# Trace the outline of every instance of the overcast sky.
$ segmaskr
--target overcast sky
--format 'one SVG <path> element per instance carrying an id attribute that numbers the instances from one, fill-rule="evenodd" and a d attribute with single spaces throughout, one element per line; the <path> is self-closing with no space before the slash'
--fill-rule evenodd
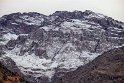
<path id="1" fill-rule="evenodd" d="M 98 13 L 101 13 L 108 16 L 112 17 L 117 20 L 122 21 L 124 22 L 124 0 L 0 0 L 0 16 L 5 15 L 3 14 L 8 14 L 18 12 L 37 12 L 48 15 L 53 13 L 54 12 L 58 10 L 64 11 L 65 10 L 71 11 L 76 10 L 84 11 L 87 10 L 91 10 Z"/>

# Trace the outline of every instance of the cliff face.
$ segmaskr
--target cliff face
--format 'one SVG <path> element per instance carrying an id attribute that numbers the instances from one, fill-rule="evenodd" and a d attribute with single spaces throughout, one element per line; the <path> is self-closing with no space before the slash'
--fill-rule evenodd
<path id="1" fill-rule="evenodd" d="M 103 54 L 99 56 L 91 62 L 85 65 L 80 67 L 76 70 L 71 72 L 66 73 L 65 75 L 61 77 L 59 72 L 55 74 L 54 78 L 52 83 L 124 83 L 124 47 L 120 47 L 122 48 L 116 48 L 104 53 Z"/>

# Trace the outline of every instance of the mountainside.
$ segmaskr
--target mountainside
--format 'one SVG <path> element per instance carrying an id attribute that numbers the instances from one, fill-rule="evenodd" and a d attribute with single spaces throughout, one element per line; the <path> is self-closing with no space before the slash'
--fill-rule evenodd
<path id="1" fill-rule="evenodd" d="M 66 73 L 65 75 L 61 77 L 61 73 L 59 72 L 56 73 L 54 78 L 56 79 L 51 83 L 124 83 L 124 47 L 119 47 L 121 48 L 116 48 L 106 52 L 99 56 L 91 62 L 85 65 L 80 67 L 74 71 Z"/>
<path id="2" fill-rule="evenodd" d="M 93 12 L 89 10 L 87 10 L 83 12 L 79 11 L 70 12 L 66 11 L 57 11 L 51 15 L 48 16 L 34 12 L 24 13 L 15 13 L 7 15 L 2 16 L 0 19 L 0 56 L 1 60 L 5 60 L 6 66 L 10 67 L 12 71 L 14 67 L 18 69 L 30 83 L 44 83 L 51 82 L 51 79 L 54 75 L 56 71 L 68 72 L 76 70 L 78 67 L 86 64 L 94 59 L 99 55 L 108 50 L 116 47 L 124 45 L 124 23 L 121 22 L 113 19 L 110 17 L 97 13 Z M 12 61 L 15 62 L 12 69 L 11 66 Z M 6 57 L 7 61 L 5 59 Z M 7 62 L 10 61 L 10 63 Z"/>
<path id="3" fill-rule="evenodd" d="M 1 62 L 0 60 L 0 83 L 29 83 L 22 78 L 24 77 L 19 76 L 17 72 L 16 73 L 11 71 L 12 70 L 8 70 Z"/>

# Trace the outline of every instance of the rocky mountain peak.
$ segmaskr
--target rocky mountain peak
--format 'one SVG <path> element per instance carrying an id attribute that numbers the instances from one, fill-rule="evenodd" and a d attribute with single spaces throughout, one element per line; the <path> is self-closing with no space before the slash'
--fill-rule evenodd
<path id="1" fill-rule="evenodd" d="M 86 10 L 82 13 L 86 16 L 87 16 L 91 14 L 95 14 L 96 13 L 90 10 Z"/>
<path id="2" fill-rule="evenodd" d="M 104 15 L 87 10 L 83 12 L 81 11 L 75 11 L 71 12 L 67 11 L 57 11 L 51 15 L 49 16 L 34 12 L 24 13 L 15 13 L 8 15 L 3 16 L 0 20 L 0 55 L 3 60 L 6 57 L 10 57 L 16 64 L 12 66 L 19 67 L 19 68 L 22 73 L 25 74 L 25 77 L 28 78 L 28 81 L 32 81 L 35 83 L 43 83 L 41 79 L 38 78 L 42 78 L 46 80 L 44 81 L 50 81 L 52 77 L 55 73 L 57 71 L 62 71 L 67 72 L 75 70 L 80 66 L 84 65 L 96 58 L 99 55 L 108 50 L 116 47 L 121 46 L 124 44 L 124 23 L 115 20 L 111 18 Z"/>

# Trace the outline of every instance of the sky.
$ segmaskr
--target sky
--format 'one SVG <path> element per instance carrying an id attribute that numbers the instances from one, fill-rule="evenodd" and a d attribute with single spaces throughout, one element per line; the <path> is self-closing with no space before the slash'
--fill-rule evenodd
<path id="1" fill-rule="evenodd" d="M 72 11 L 77 10 L 82 11 L 89 10 L 99 13 L 101 13 L 108 16 L 120 21 L 123 21 L 124 23 L 124 0 L 0 0 L 0 18 L 3 15 L 12 13 L 21 12 L 36 12 L 41 13 L 47 15 L 49 15 L 55 12 L 56 11 Z"/>

